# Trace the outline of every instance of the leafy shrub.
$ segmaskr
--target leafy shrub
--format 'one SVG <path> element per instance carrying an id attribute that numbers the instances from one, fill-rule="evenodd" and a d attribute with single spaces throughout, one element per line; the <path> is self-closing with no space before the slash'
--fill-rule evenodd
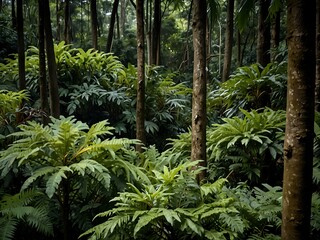
<path id="1" fill-rule="evenodd" d="M 51 118 L 51 122 L 47 127 L 33 121 L 29 121 L 24 125 L 19 125 L 20 131 L 10 134 L 17 139 L 9 148 L 1 152 L 0 164 L 1 176 L 4 181 L 8 181 L 6 177 L 14 176 L 22 183 L 21 191 L 34 187 L 44 192 L 50 200 L 53 209 L 58 209 L 62 212 L 62 216 L 53 211 L 58 223 L 68 227 L 71 219 L 75 219 L 82 220 L 81 224 L 86 221 L 86 210 L 90 209 L 92 211 L 100 206 L 104 198 L 109 199 L 112 192 L 112 188 L 110 188 L 110 182 L 112 177 L 118 175 L 121 169 L 125 169 L 129 174 L 137 170 L 138 174 L 142 172 L 137 168 L 129 163 L 125 165 L 123 161 L 117 158 L 117 151 L 130 145 L 137 142 L 127 139 L 111 139 L 107 138 L 113 128 L 109 126 L 106 120 L 92 125 L 90 128 L 87 124 L 77 121 L 72 117 L 66 118 L 62 117 L 58 119 Z M 71 229 L 60 228 L 67 232 Z M 78 208 L 83 209 L 80 213 Z M 89 202 L 92 207 L 88 207 Z M 87 217 L 91 218 L 90 213 Z"/>
<path id="2" fill-rule="evenodd" d="M 230 79 L 225 82 L 221 83 L 219 87 L 210 94 L 211 98 L 208 105 L 212 109 L 218 111 L 222 116 L 231 117 L 240 114 L 239 109 L 244 109 L 248 111 L 252 109 L 259 109 L 265 107 L 269 107 L 273 109 L 285 109 L 286 99 L 286 62 L 279 63 L 270 63 L 264 68 L 258 64 L 254 64 L 250 66 L 241 67 L 236 70 L 235 74 L 231 75 Z"/>

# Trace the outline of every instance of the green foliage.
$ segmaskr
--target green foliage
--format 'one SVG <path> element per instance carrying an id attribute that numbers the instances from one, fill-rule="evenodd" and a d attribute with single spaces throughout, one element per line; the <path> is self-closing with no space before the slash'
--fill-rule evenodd
<path id="1" fill-rule="evenodd" d="M 126 163 L 117 156 L 120 151 L 137 142 L 133 140 L 123 139 L 107 138 L 113 129 L 106 120 L 94 124 L 90 127 L 86 124 L 76 120 L 72 117 L 61 117 L 58 119 L 51 118 L 51 122 L 47 127 L 33 121 L 29 121 L 24 125 L 19 125 L 20 131 L 9 135 L 17 139 L 9 148 L 1 152 L 0 165 L 1 175 L 2 179 L 16 173 L 22 172 L 24 176 L 22 180 L 21 192 L 32 187 L 37 187 L 49 197 L 53 208 L 58 208 L 62 209 L 66 203 L 71 207 L 70 211 L 76 211 L 69 216 L 83 220 L 78 224 L 84 224 L 87 218 L 92 218 L 91 214 L 87 215 L 85 210 L 79 212 L 76 208 L 91 209 L 86 206 L 89 202 L 93 205 L 101 206 L 101 202 L 112 190 L 110 183 L 112 177 L 124 169 L 130 177 L 143 177 L 143 172 L 130 163 Z M 126 177 L 121 176 L 125 182 Z"/>
<path id="2" fill-rule="evenodd" d="M 43 195 L 42 193 L 34 190 L 29 190 L 13 195 L 2 195 L 0 203 L 0 226 L 1 230 L 0 237 L 1 240 L 14 239 L 15 233 L 17 229 L 19 222 L 23 222 L 29 226 L 36 229 L 40 232 L 46 235 L 53 235 L 53 225 L 48 215 L 49 210 Z"/>
<path id="3" fill-rule="evenodd" d="M 209 107 L 217 110 L 228 118 L 239 114 L 239 109 L 241 108 L 249 111 L 252 109 L 259 109 L 265 107 L 269 107 L 273 109 L 285 109 L 286 89 L 286 62 L 281 63 L 270 63 L 264 68 L 257 64 L 241 67 L 237 69 L 234 75 L 231 75 L 230 79 L 225 82 L 221 83 L 219 88 L 210 94 L 211 98 L 208 103 Z"/>
<path id="4" fill-rule="evenodd" d="M 91 235 L 91 239 L 116 239 L 120 238 L 125 239 L 130 239 L 133 237 L 139 239 L 185 239 L 185 237 L 201 239 L 223 239 L 234 238 L 241 235 L 248 226 L 248 223 L 239 216 L 239 211 L 235 208 L 234 199 L 227 196 L 223 191 L 226 180 L 221 179 L 213 183 L 200 186 L 195 182 L 195 175 L 197 172 L 190 171 L 198 162 L 187 162 L 171 169 L 164 166 L 161 172 L 154 170 L 152 178 L 154 183 L 151 185 L 143 185 L 141 189 L 131 184 L 130 183 L 127 191 L 119 193 L 119 196 L 113 199 L 116 203 L 114 208 L 108 211 L 99 214 L 95 217 L 104 217 L 108 220 L 83 233 L 82 236 Z"/>

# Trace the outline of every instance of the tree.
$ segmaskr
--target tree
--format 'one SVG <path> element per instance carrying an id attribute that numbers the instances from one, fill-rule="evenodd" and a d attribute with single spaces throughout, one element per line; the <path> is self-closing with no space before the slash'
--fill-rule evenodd
<path id="1" fill-rule="evenodd" d="M 106 48 L 106 52 L 111 52 L 112 44 L 114 33 L 114 28 L 116 16 L 119 3 L 119 0 L 114 0 L 112 11 L 110 23 L 107 42 Z"/>
<path id="2" fill-rule="evenodd" d="M 231 62 L 232 56 L 233 36 L 233 28 L 234 4 L 234 0 L 228 0 L 227 7 L 227 20 L 225 36 L 225 44 L 224 61 L 223 66 L 222 81 L 226 81 L 228 79 L 230 72 Z"/>
<path id="3" fill-rule="evenodd" d="M 317 0 L 316 23 L 316 88 L 315 95 L 316 111 L 320 112 L 320 2 L 318 1 Z"/>
<path id="4" fill-rule="evenodd" d="M 47 60 L 49 76 L 49 87 L 50 109 L 50 115 L 54 117 L 59 117 L 60 113 L 60 104 L 58 88 L 57 71 L 56 61 L 55 57 L 53 41 L 50 16 L 49 0 L 44 0 L 44 13 L 45 43 L 47 56 Z"/>
<path id="5" fill-rule="evenodd" d="M 192 136 L 191 159 L 193 161 L 199 160 L 203 160 L 202 165 L 206 166 L 206 117 L 206 62 L 206 15 L 206 0 L 193 1 L 192 25 L 193 33 L 194 59 L 193 80 L 192 107 Z M 203 180 L 205 176 L 205 172 L 203 171 L 199 174 L 198 179 L 199 181 Z"/>
<path id="6" fill-rule="evenodd" d="M 70 0 L 65 0 L 64 9 L 64 40 L 67 44 L 71 43 L 71 32 L 70 9 Z"/>
<path id="7" fill-rule="evenodd" d="M 281 235 L 283 240 L 309 239 L 312 184 L 313 145 L 314 123 L 314 94 L 315 64 L 315 17 L 316 1 L 288 0 L 287 4 L 287 31 L 288 53 L 288 80 L 287 103 L 286 128 L 284 146 L 284 165 L 282 221 Z"/>
<path id="8" fill-rule="evenodd" d="M 146 140 L 145 133 L 145 70 L 144 63 L 145 61 L 144 46 L 144 2 L 143 0 L 137 0 L 136 3 L 137 28 L 137 72 L 138 76 L 137 81 L 137 92 L 136 115 L 136 138 L 144 144 Z M 142 152 L 142 145 L 137 145 L 136 150 Z"/>
<path id="9" fill-rule="evenodd" d="M 19 74 L 19 90 L 23 90 L 26 88 L 25 69 L 25 52 L 24 35 L 23 24 L 24 26 L 23 15 L 23 1 L 21 0 L 17 0 L 17 22 L 18 42 L 18 50 Z"/>
<path id="10" fill-rule="evenodd" d="M 96 4 L 96 0 L 91 0 L 90 3 L 91 22 L 92 38 L 92 44 L 93 48 L 97 50 L 98 48 L 98 36 L 97 32 L 98 28 L 97 9 Z"/>
<path id="11" fill-rule="evenodd" d="M 270 22 L 268 18 L 268 14 L 269 14 L 268 10 L 270 5 L 270 0 L 259 0 L 259 6 L 258 25 L 258 29 L 257 50 L 257 62 L 261 64 L 262 66 L 266 66 L 270 61 L 270 37 Z"/>
<path id="12" fill-rule="evenodd" d="M 42 122 L 47 125 L 48 121 L 47 114 L 49 114 L 49 108 L 47 84 L 46 73 L 46 65 L 45 44 L 45 33 L 44 24 L 45 18 L 43 8 L 44 10 L 44 1 L 42 0 L 38 0 L 38 6 L 39 12 L 38 10 L 39 18 L 39 24 L 38 28 L 39 34 L 39 80 L 40 92 L 41 110 L 42 110 L 44 114 L 42 116 Z"/>
<path id="13" fill-rule="evenodd" d="M 161 1 L 159 0 L 155 0 L 154 3 L 154 9 L 153 24 L 151 40 L 151 64 L 158 65 L 160 64 L 160 45 L 161 25 Z"/>

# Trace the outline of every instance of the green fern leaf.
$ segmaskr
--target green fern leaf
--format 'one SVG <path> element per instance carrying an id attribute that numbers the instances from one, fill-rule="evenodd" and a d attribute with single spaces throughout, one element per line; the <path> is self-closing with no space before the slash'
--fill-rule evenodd
<path id="1" fill-rule="evenodd" d="M 1 228 L 0 235 L 0 240 L 10 240 L 14 239 L 14 235 L 16 228 L 18 224 L 18 222 L 16 219 L 12 218 L 1 217 L 0 220 L 0 230 Z"/>
<path id="2" fill-rule="evenodd" d="M 47 166 L 36 170 L 23 184 L 21 188 L 21 191 L 23 191 L 28 188 L 30 184 L 31 184 L 39 178 L 48 174 L 53 173 L 51 172 L 55 171 L 55 168 L 51 166 Z"/>
<path id="3" fill-rule="evenodd" d="M 163 213 L 151 212 L 150 210 L 147 214 L 140 217 L 136 225 L 135 224 L 134 232 L 134 236 L 136 236 L 136 235 L 141 229 L 142 228 L 147 225 L 152 221 L 159 217 L 163 216 Z"/>
<path id="4" fill-rule="evenodd" d="M 46 193 L 50 199 L 52 197 L 56 191 L 59 186 L 59 185 L 63 178 L 67 179 L 66 172 L 74 172 L 69 167 L 65 166 L 58 166 L 60 167 L 56 167 L 56 168 L 58 171 L 51 175 L 47 181 L 46 186 Z"/>

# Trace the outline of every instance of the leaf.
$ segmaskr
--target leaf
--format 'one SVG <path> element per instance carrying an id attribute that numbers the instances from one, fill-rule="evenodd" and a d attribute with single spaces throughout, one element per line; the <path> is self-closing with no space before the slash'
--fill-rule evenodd
<path id="1" fill-rule="evenodd" d="M 66 173 L 68 172 L 72 173 L 73 172 L 70 168 L 66 166 L 61 166 L 63 167 L 56 167 L 56 168 L 58 171 L 50 176 L 46 184 L 46 193 L 50 199 L 51 199 L 59 186 L 61 181 L 62 181 L 62 178 L 67 179 L 67 177 Z"/>
<path id="2" fill-rule="evenodd" d="M 23 184 L 20 191 L 24 191 L 25 189 L 29 187 L 29 185 L 39 178 L 55 171 L 55 168 L 51 166 L 47 166 L 36 170 Z"/>
<path id="3" fill-rule="evenodd" d="M 134 237 L 140 230 L 140 229 L 147 225 L 152 221 L 159 217 L 163 216 L 163 213 L 150 212 L 149 210 L 148 214 L 141 216 L 140 217 L 136 225 L 135 224 L 134 233 Z"/>

